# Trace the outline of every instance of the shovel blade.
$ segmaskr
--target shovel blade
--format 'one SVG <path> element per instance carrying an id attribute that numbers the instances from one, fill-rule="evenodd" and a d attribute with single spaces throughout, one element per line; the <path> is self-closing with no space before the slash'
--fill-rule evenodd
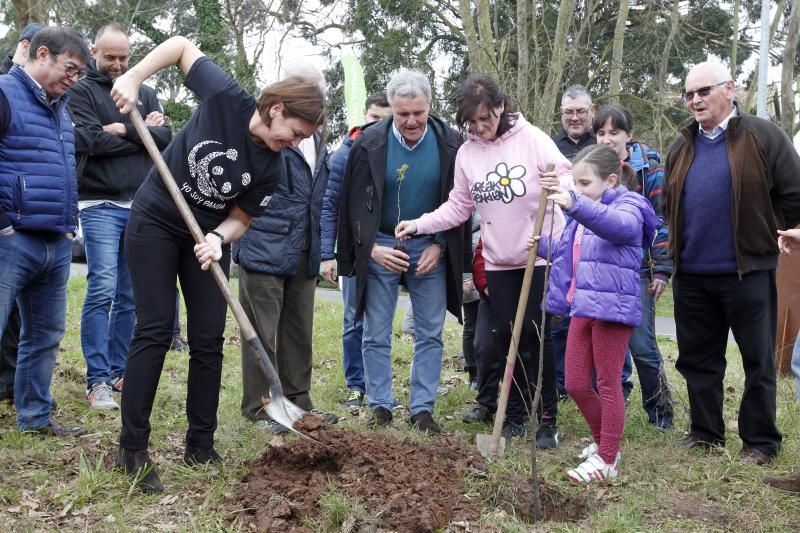
<path id="1" fill-rule="evenodd" d="M 505 438 L 501 436 L 497 442 L 492 434 L 476 434 L 476 444 L 479 452 L 484 458 L 491 459 L 503 455 L 505 447 Z"/>
<path id="2" fill-rule="evenodd" d="M 270 395 L 270 401 L 265 407 L 267 414 L 274 420 L 296 434 L 310 440 L 314 440 L 293 428 L 294 423 L 302 418 L 305 413 L 302 409 L 297 406 L 283 396 L 276 396 Z"/>

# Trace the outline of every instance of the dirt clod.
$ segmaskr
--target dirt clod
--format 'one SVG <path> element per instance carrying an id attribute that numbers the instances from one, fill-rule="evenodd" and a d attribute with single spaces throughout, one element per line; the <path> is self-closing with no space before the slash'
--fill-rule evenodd
<path id="1" fill-rule="evenodd" d="M 258 531 L 303 530 L 303 519 L 319 518 L 319 499 L 332 491 L 344 497 L 361 511 L 359 526 L 374 526 L 401 532 L 418 532 L 433 531 L 455 521 L 474 522 L 480 518 L 480 498 L 468 498 L 460 481 L 461 477 L 484 471 L 484 460 L 475 450 L 447 437 L 439 438 L 424 444 L 400 441 L 384 432 L 364 433 L 329 427 L 317 417 L 306 415 L 294 428 L 320 443 L 305 439 L 287 440 L 280 447 L 268 446 L 264 454 L 252 464 L 239 497 Z"/>

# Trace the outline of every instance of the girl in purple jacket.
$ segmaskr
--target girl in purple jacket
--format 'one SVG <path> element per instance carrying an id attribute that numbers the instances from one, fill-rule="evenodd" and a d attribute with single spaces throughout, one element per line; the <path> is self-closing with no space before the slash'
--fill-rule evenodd
<path id="1" fill-rule="evenodd" d="M 572 170 L 576 191 L 566 191 L 558 187 L 550 187 L 550 199 L 564 210 L 570 218 L 558 242 L 552 246 L 552 271 L 545 305 L 547 311 L 557 316 L 571 316 L 566 349 L 565 386 L 590 427 L 594 441 L 578 456 L 585 461 L 567 473 L 572 480 L 580 483 L 617 477 L 621 455 L 620 442 L 624 427 L 625 412 L 620 378 L 627 345 L 633 329 L 641 320 L 640 281 L 641 249 L 652 245 L 660 221 L 649 202 L 640 195 L 630 191 L 621 183 L 634 172 L 611 147 L 595 144 L 583 150 L 574 158 Z M 543 234 L 538 252 L 546 258 L 551 245 Z M 596 372 L 598 393 L 592 387 L 592 372 Z"/>

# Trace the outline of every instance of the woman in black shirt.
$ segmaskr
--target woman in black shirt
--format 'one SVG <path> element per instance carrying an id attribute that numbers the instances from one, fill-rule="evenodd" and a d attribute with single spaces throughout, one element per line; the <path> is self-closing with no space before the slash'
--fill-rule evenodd
<path id="1" fill-rule="evenodd" d="M 165 356 L 170 346 L 174 309 L 174 289 L 176 276 L 180 281 L 187 310 L 187 329 L 190 351 L 186 408 L 189 427 L 186 436 L 185 462 L 190 465 L 222 461 L 213 447 L 222 365 L 226 302 L 207 270 L 213 261 L 219 261 L 227 276 L 230 262 L 230 243 L 241 237 L 253 218 L 261 214 L 284 171 L 279 152 L 312 135 L 324 120 L 324 97 L 317 83 L 293 76 L 267 87 L 256 100 L 184 37 L 174 37 L 161 44 L 115 82 L 111 95 L 124 114 L 137 103 L 138 88 L 144 80 L 159 70 L 177 63 L 186 75 L 185 85 L 197 95 L 202 103 L 184 127 L 177 133 L 163 155 L 207 240 L 196 245 L 154 167 L 134 198 L 124 244 L 134 290 L 137 322 L 126 368 L 122 401 L 122 426 L 117 462 L 131 477 L 138 477 L 141 490 L 160 493 L 164 489 L 147 453 L 150 428 L 149 419 Z"/>

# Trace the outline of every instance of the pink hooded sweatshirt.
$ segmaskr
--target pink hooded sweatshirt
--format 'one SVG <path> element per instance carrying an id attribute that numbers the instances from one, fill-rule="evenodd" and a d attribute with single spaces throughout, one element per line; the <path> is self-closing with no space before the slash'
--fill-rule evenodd
<path id="1" fill-rule="evenodd" d="M 481 234 L 486 270 L 512 270 L 526 267 L 528 253 L 525 246 L 532 232 L 542 191 L 537 173 L 545 171 L 548 164 L 555 164 L 562 189 L 573 190 L 570 162 L 562 155 L 553 141 L 542 131 L 528 122 L 519 114 L 512 128 L 494 141 L 486 142 L 473 135 L 461 146 L 456 157 L 454 184 L 447 201 L 434 211 L 426 214 L 416 220 L 418 234 L 430 234 L 449 229 L 465 222 L 476 208 L 481 218 Z M 542 233 L 549 234 L 552 223 L 554 243 L 558 241 L 566 222 L 560 209 L 549 202 Z M 546 265 L 545 259 L 538 259 L 536 265 Z"/>

